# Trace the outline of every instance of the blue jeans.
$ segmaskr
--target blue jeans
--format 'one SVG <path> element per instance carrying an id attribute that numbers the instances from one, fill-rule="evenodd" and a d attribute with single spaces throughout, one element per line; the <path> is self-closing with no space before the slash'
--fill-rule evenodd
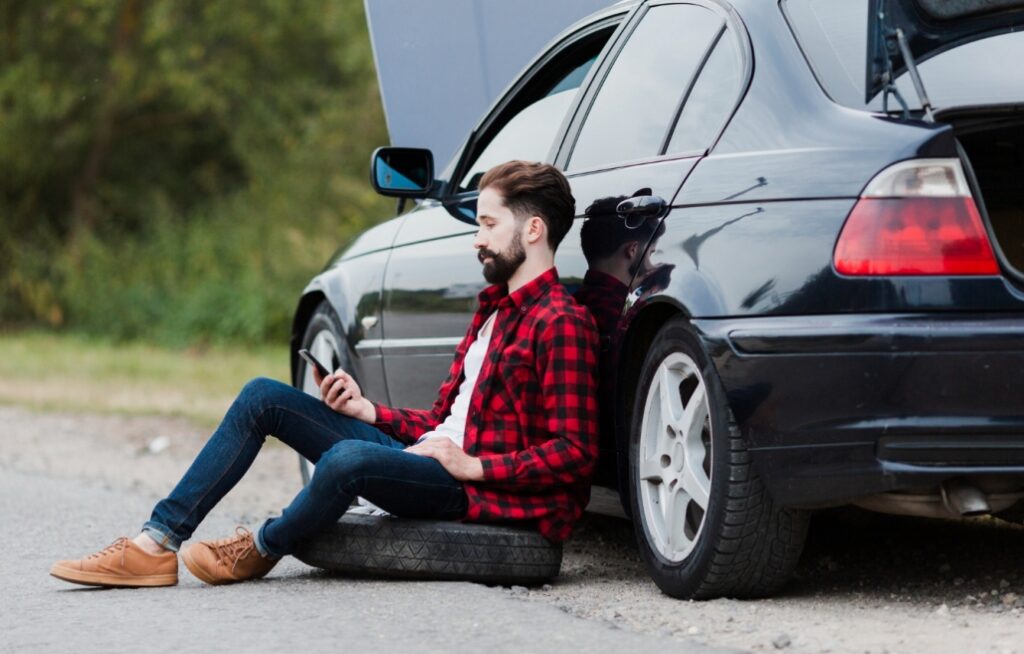
<path id="1" fill-rule="evenodd" d="M 453 520 L 463 517 L 468 507 L 464 487 L 434 459 L 402 451 L 407 446 L 370 425 L 339 414 L 319 400 L 295 388 L 270 379 L 256 378 L 246 385 L 187 472 L 168 497 L 158 503 L 142 529 L 165 547 L 175 551 L 189 538 L 205 516 L 248 470 L 268 435 L 273 435 L 317 465 L 311 480 L 277 518 L 268 519 L 256 533 L 257 547 L 265 554 L 278 557 L 291 553 L 300 543 L 338 520 L 358 495 L 399 517 Z"/>

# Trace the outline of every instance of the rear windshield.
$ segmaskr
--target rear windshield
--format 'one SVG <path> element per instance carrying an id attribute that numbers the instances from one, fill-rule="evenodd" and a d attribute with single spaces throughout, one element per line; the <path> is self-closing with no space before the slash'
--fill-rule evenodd
<path id="1" fill-rule="evenodd" d="M 881 112 L 883 105 L 881 93 L 865 103 L 866 48 L 868 29 L 868 0 L 782 0 L 784 13 L 821 86 L 833 100 L 848 107 Z M 937 108 L 960 106 L 1024 102 L 1024 67 L 1015 63 L 1024 60 L 1024 32 L 1010 32 L 967 43 L 927 58 L 918 58 L 918 68 L 932 105 Z M 912 110 L 921 106 L 908 75 L 904 74 L 896 79 L 897 88 Z M 900 105 L 891 97 L 888 110 L 897 111 Z"/>

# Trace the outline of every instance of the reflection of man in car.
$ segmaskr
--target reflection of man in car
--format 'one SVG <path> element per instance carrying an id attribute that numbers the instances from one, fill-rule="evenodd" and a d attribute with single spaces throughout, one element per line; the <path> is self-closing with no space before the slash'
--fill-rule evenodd
<path id="1" fill-rule="evenodd" d="M 649 267 L 647 243 L 662 234 L 665 228 L 658 217 L 638 218 L 620 216 L 615 209 L 626 196 L 599 198 L 585 210 L 586 219 L 581 229 L 581 247 L 588 264 L 588 269 L 581 285 L 574 294 L 576 301 L 587 308 L 594 317 L 600 334 L 599 381 L 600 412 L 599 417 L 601 438 L 609 444 L 613 443 L 614 430 L 612 406 L 614 371 L 617 365 L 616 331 L 621 319 L 634 275 L 645 275 Z M 601 461 L 601 476 L 614 473 L 614 458 Z M 649 194 L 650 189 L 642 189 L 636 194 Z"/>
<path id="2" fill-rule="evenodd" d="M 642 279 L 650 270 L 649 249 L 645 249 L 652 237 L 656 239 L 666 230 L 658 217 L 640 218 L 622 217 L 616 211 L 616 207 L 626 196 L 599 198 L 585 210 L 586 219 L 581 230 L 581 247 L 588 264 L 588 269 L 582 284 L 573 296 L 591 311 L 599 328 L 603 350 L 609 345 L 622 313 L 632 278 L 639 272 Z M 637 193 L 649 192 L 648 188 Z"/>
<path id="3" fill-rule="evenodd" d="M 480 304 L 432 410 L 395 409 L 368 400 L 350 374 L 340 370 L 318 379 L 322 401 L 275 380 L 259 379 L 249 382 L 178 485 L 158 504 L 137 538 L 121 538 L 91 557 L 55 563 L 50 574 L 67 581 L 99 586 L 160 586 L 177 584 L 177 551 L 211 509 L 244 475 L 270 433 L 317 464 L 312 478 L 280 516 L 265 521 L 255 534 L 240 527 L 236 536 L 193 544 L 181 552 L 187 568 L 205 583 L 220 584 L 262 577 L 301 543 L 338 520 L 358 495 L 400 517 L 477 521 L 514 521 L 533 525 L 552 542 L 566 539 L 587 501 L 598 448 L 596 414 L 597 331 L 589 315 L 564 291 L 554 267 L 554 252 L 573 222 L 574 202 L 566 178 L 553 166 L 515 161 L 494 167 L 481 179 L 477 213 L 479 229 L 474 243 L 489 287 L 479 295 Z"/>

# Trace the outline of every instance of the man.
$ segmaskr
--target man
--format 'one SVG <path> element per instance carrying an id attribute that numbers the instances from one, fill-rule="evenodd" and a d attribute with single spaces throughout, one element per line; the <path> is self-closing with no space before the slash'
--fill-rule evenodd
<path id="1" fill-rule="evenodd" d="M 101 586 L 160 586 L 177 584 L 177 551 L 215 504 L 243 477 L 269 433 L 317 464 L 311 480 L 279 517 L 268 519 L 254 534 L 240 527 L 236 536 L 193 544 L 180 553 L 192 574 L 211 585 L 260 578 L 299 544 L 339 519 L 357 495 L 400 517 L 477 521 L 528 521 L 552 542 L 566 539 L 585 506 L 598 450 L 596 388 L 598 334 L 591 318 L 560 286 L 554 264 L 555 249 L 572 225 L 575 204 L 565 177 L 553 166 L 515 161 L 491 169 L 481 180 L 477 216 L 479 227 L 474 243 L 489 287 L 479 295 L 480 304 L 432 410 L 395 409 L 368 400 L 348 372 L 338 370 L 319 381 L 322 401 L 278 382 L 259 378 L 248 383 L 172 494 L 157 504 L 150 519 L 134 539 L 122 538 L 86 559 L 56 562 L 50 574 L 66 581 Z"/>

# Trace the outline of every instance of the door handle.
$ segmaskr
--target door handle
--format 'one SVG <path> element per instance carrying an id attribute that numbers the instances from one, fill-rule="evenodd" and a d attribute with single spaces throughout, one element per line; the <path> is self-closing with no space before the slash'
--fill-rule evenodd
<path id="1" fill-rule="evenodd" d="M 663 198 L 653 195 L 642 195 L 628 198 L 622 201 L 617 205 L 616 212 L 624 218 L 628 219 L 632 217 L 639 219 L 643 219 L 655 217 L 659 217 L 665 213 L 668 207 L 668 203 Z"/>

